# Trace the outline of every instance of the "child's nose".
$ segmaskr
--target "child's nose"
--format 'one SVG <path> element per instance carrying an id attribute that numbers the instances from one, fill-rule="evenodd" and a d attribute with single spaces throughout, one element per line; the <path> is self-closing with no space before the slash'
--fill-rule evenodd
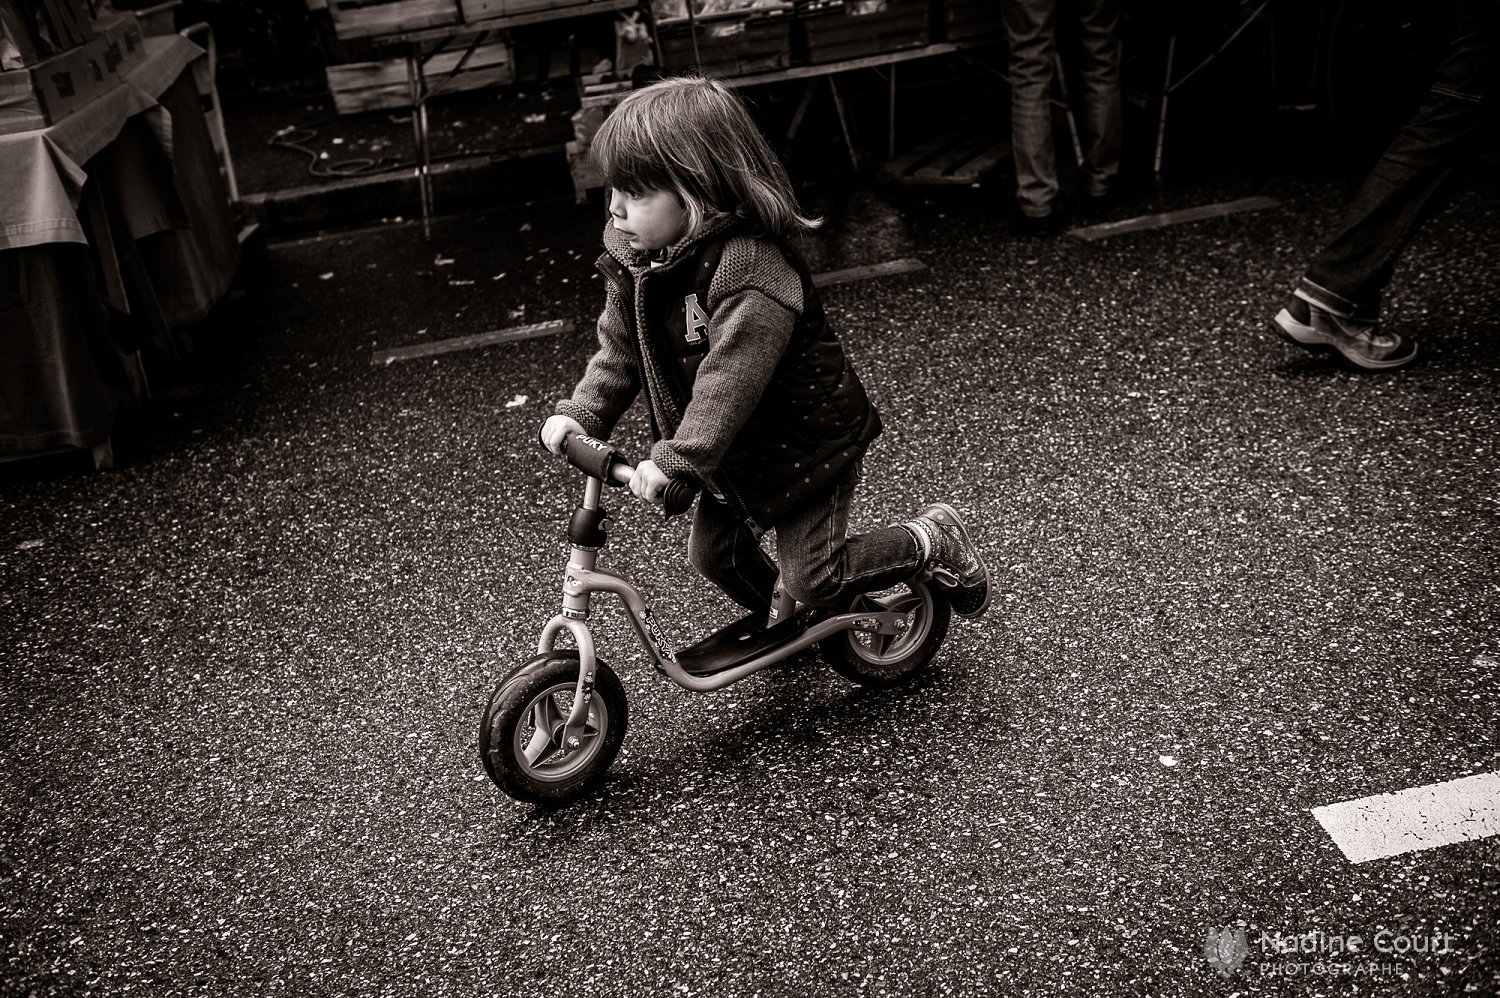
<path id="1" fill-rule="evenodd" d="M 609 196 L 608 207 L 609 213 L 616 218 L 624 218 L 623 201 L 618 191 L 612 189 Z"/>

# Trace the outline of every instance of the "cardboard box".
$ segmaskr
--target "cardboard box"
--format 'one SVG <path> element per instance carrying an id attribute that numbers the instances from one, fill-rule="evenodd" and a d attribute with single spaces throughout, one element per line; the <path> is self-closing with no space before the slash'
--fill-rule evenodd
<path id="1" fill-rule="evenodd" d="M 118 78 L 107 70 L 107 42 L 99 36 L 88 43 L 51 57 L 27 69 L 0 72 L 0 128 L 11 132 L 43 127 L 55 123 L 118 83 Z"/>
<path id="2" fill-rule="evenodd" d="M 927 45 L 930 40 L 930 11 L 926 0 L 797 0 L 796 9 L 804 54 L 808 63 L 815 64 L 859 58 L 902 49 Z"/>
<path id="3" fill-rule="evenodd" d="M 107 11 L 95 22 L 106 45 L 105 54 L 107 71 L 122 77 L 145 61 L 146 55 L 143 29 L 134 12 Z"/>
<path id="4" fill-rule="evenodd" d="M 770 8 L 658 22 L 657 26 L 658 62 L 664 68 L 675 70 L 694 70 L 707 76 L 728 77 L 785 68 L 792 62 L 792 23 L 790 4 L 777 8 Z"/>
<path id="5" fill-rule="evenodd" d="M 134 11 L 144 36 L 175 34 L 178 30 L 176 12 L 181 5 L 180 0 L 168 0 L 154 6 Z"/>
<path id="6" fill-rule="evenodd" d="M 0 135 L 43 128 L 49 123 L 34 90 L 30 74 L 26 69 L 0 72 Z"/>

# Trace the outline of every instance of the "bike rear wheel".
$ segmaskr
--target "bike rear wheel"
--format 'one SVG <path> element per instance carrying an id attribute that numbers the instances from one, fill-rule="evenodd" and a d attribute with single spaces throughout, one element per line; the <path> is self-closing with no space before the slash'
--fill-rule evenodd
<path id="1" fill-rule="evenodd" d="M 599 785 L 618 752 L 628 725 L 628 705 L 623 685 L 606 662 L 597 658 L 585 725 L 570 741 L 563 729 L 578 693 L 579 657 L 576 649 L 546 652 L 516 668 L 494 691 L 482 717 L 479 734 L 480 757 L 489 776 L 502 791 L 520 801 L 542 804 L 560 804 L 579 798 Z"/>
<path id="2" fill-rule="evenodd" d="M 879 688 L 893 687 L 911 680 L 933 660 L 946 634 L 951 617 L 950 605 L 935 583 L 928 581 L 912 581 L 875 593 L 857 595 L 837 609 L 837 613 L 896 612 L 901 613 L 898 634 L 886 635 L 854 630 L 840 632 L 818 643 L 819 651 L 834 670 L 853 682 Z"/>

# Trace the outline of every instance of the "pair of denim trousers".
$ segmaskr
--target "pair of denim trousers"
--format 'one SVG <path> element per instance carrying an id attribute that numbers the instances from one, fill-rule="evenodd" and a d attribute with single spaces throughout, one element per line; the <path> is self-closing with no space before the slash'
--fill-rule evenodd
<path id="1" fill-rule="evenodd" d="M 854 536 L 847 535 L 849 513 L 860 476 L 860 462 L 856 461 L 828 494 L 810 500 L 774 527 L 782 585 L 789 596 L 806 605 L 834 604 L 851 595 L 876 591 L 914 577 L 922 560 L 914 536 L 902 526 L 885 527 Z M 689 560 L 697 571 L 748 610 L 762 612 L 769 610 L 778 572 L 777 564 L 766 554 L 754 532 L 723 502 L 705 491 L 698 501 L 688 541 Z"/>
<path id="2" fill-rule="evenodd" d="M 1466 162 L 1488 122 L 1495 116 L 1500 0 L 1454 0 L 1444 54 L 1424 102 L 1386 148 L 1347 207 L 1336 233 L 1312 261 L 1298 286 L 1309 298 L 1335 313 L 1369 322 L 1378 321 L 1382 294 L 1391 279 L 1400 256 L 1422 224 L 1443 205 L 1454 172 Z"/>
<path id="3" fill-rule="evenodd" d="M 1082 165 L 1083 194 L 1090 197 L 1106 195 L 1119 168 L 1122 142 L 1121 48 L 1118 30 L 1121 0 L 1003 0 L 1002 14 L 1009 45 L 1012 149 L 1016 175 L 1018 204 L 1023 215 L 1043 218 L 1051 212 L 1059 190 L 1052 112 L 1052 95 L 1059 35 L 1076 38 L 1076 52 L 1065 53 L 1077 79 L 1073 96 L 1084 161 Z"/>

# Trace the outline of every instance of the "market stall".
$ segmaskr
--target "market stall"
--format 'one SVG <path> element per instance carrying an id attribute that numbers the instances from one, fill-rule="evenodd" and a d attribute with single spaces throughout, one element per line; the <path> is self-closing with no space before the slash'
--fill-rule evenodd
<path id="1" fill-rule="evenodd" d="M 897 66 L 911 61 L 949 55 L 997 42 L 1002 34 L 998 5 L 987 0 L 383 0 L 308 0 L 310 6 L 328 13 L 338 38 L 371 47 L 382 57 L 327 66 L 328 87 L 341 114 L 379 107 L 410 109 L 419 161 L 417 172 L 424 220 L 431 216 L 427 102 L 438 94 L 508 84 L 524 54 L 516 29 L 545 22 L 614 16 L 616 30 L 613 50 L 595 68 L 580 73 L 581 109 L 574 119 L 575 136 L 566 146 L 576 195 L 582 200 L 598 183 L 589 163 L 589 141 L 611 106 L 646 72 L 702 72 L 739 88 L 801 80 L 803 105 L 792 127 L 794 133 L 815 94 L 828 93 L 852 158 L 857 159 L 838 77 L 868 70 L 882 74 L 888 89 L 887 151 L 895 155 Z M 957 150 L 954 171 L 933 171 L 954 182 L 973 182 L 963 167 L 997 158 L 991 142 Z"/>
<path id="2" fill-rule="evenodd" d="M 147 34 L 134 16 L 77 0 L 0 0 L 0 54 L 7 60 L 0 76 L 0 434 L 0 460 L 74 448 L 91 449 L 98 465 L 111 462 L 110 437 L 118 418 L 149 396 L 147 355 L 175 350 L 174 330 L 202 319 L 227 288 L 238 264 L 238 245 L 217 153 L 204 116 L 196 72 L 205 51 L 178 34 Z M 47 90 L 67 62 L 78 83 Z M 66 19 L 72 34 L 50 30 Z"/>

